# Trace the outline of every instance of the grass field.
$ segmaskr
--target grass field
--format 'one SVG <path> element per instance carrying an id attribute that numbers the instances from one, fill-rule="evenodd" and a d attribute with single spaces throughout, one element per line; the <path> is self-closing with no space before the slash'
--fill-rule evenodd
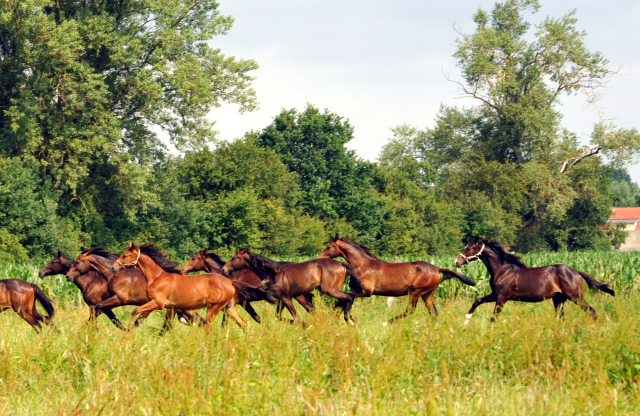
<path id="1" fill-rule="evenodd" d="M 414 315 L 388 327 L 381 324 L 407 306 L 405 297 L 388 309 L 385 298 L 359 299 L 353 307 L 358 326 L 348 328 L 323 300 L 317 299 L 317 312 L 303 315 L 307 328 L 275 321 L 272 305 L 256 306 L 264 324 L 250 322 L 247 333 L 232 325 L 221 330 L 219 316 L 211 330 L 179 326 L 161 338 L 156 335 L 164 316 L 156 311 L 137 332 L 123 333 L 101 316 L 96 327 L 84 323 L 89 314 L 74 286 L 59 276 L 38 282 L 57 303 L 56 322 L 60 332 L 48 328 L 39 336 L 13 312 L 0 314 L 0 414 L 117 414 L 121 415 L 274 414 L 618 414 L 640 414 L 640 341 L 638 328 L 640 297 L 637 282 L 640 271 L 640 253 L 564 253 L 528 255 L 523 258 L 530 265 L 565 263 L 581 269 L 616 287 L 617 297 L 590 292 L 585 296 L 601 317 L 595 324 L 582 310 L 568 302 L 565 322 L 555 319 L 551 301 L 537 304 L 508 303 L 496 324 L 489 323 L 493 305 L 480 306 L 468 327 L 462 327 L 464 316 L 475 296 L 487 293 L 487 278 L 480 264 L 469 265 L 462 271 L 479 281 L 478 293 L 451 281 L 444 282 L 435 299 L 441 315 L 434 321 L 422 304 Z M 37 281 L 35 266 L 0 266 L 2 276 Z M 442 268 L 452 263 L 453 258 L 429 258 Z M 116 312 L 127 322 L 131 307 Z"/>

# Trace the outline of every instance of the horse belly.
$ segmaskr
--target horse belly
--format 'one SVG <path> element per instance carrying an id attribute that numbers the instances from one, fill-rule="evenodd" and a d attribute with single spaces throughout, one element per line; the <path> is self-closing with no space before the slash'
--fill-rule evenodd
<path id="1" fill-rule="evenodd" d="M 165 308 L 171 308 L 183 310 L 188 310 L 199 309 L 205 307 L 207 302 L 206 295 L 200 291 L 190 288 L 187 290 L 182 290 L 178 289 L 173 291 L 165 303 Z"/>

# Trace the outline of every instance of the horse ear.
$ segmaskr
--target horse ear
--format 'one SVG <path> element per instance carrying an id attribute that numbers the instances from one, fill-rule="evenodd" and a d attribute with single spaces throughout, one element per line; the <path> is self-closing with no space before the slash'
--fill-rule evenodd
<path id="1" fill-rule="evenodd" d="M 57 257 L 60 258 L 62 257 L 62 254 L 60 250 L 58 248 L 57 253 Z"/>
<path id="2" fill-rule="evenodd" d="M 133 249 L 134 245 L 133 242 L 130 242 L 129 247 L 129 249 Z"/>
<path id="3" fill-rule="evenodd" d="M 333 241 L 335 241 L 339 240 L 339 235 L 337 232 L 334 236 Z"/>

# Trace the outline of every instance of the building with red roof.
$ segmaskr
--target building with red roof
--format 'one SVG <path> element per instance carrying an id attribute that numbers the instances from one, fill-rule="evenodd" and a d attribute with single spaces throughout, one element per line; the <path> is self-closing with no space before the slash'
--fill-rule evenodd
<path id="1" fill-rule="evenodd" d="M 640 230 L 640 207 L 615 207 L 611 209 L 613 212 L 610 217 L 608 222 L 613 223 L 626 223 L 626 231 Z"/>

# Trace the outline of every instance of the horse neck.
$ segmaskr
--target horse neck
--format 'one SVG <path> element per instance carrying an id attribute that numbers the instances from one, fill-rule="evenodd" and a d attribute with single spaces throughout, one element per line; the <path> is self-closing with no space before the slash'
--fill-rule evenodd
<path id="1" fill-rule="evenodd" d="M 92 255 L 88 258 L 91 265 L 98 273 L 102 274 L 107 281 L 108 281 L 116 275 L 113 273 L 112 262 L 111 260 L 100 256 Z"/>
<path id="2" fill-rule="evenodd" d="M 76 262 L 66 257 L 61 257 L 61 261 L 60 262 L 64 268 L 64 273 L 66 274 L 74 265 L 75 263 Z"/>
<path id="3" fill-rule="evenodd" d="M 141 270 L 148 285 L 149 285 L 157 278 L 163 273 L 165 272 L 155 261 L 145 254 L 141 253 L 138 262 L 138 266 Z"/>
<path id="4" fill-rule="evenodd" d="M 205 256 L 204 260 L 205 268 L 208 273 L 216 273 L 220 274 L 221 272 L 221 265 L 217 262 L 211 258 Z"/>
<path id="5" fill-rule="evenodd" d="M 377 260 L 372 259 L 360 250 L 348 244 L 344 243 L 339 246 L 339 247 L 343 254 L 343 256 L 347 262 L 357 269 L 364 268 L 368 267 L 371 263 Z"/>
<path id="6" fill-rule="evenodd" d="M 490 275 L 493 277 L 503 268 L 504 264 L 495 251 L 485 246 L 485 251 L 481 254 L 480 258 L 485 265 Z"/>
<path id="7" fill-rule="evenodd" d="M 254 272 L 259 278 L 263 280 L 267 278 L 273 281 L 278 270 L 275 266 L 265 263 L 267 262 L 259 261 L 257 257 L 250 255 L 250 260 L 247 264 L 248 268 Z"/>

